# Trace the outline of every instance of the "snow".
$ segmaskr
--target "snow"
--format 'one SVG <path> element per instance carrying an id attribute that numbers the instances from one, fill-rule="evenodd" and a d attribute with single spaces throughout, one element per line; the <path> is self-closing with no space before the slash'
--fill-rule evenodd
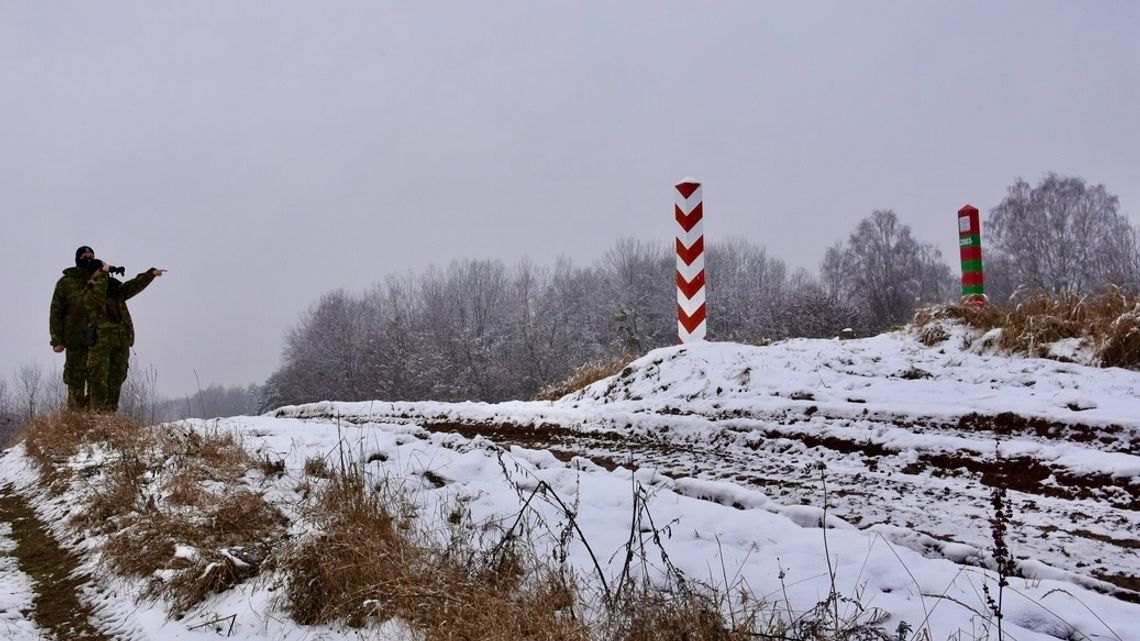
<path id="1" fill-rule="evenodd" d="M 745 587 L 781 612 L 806 612 L 834 590 L 883 617 L 882 628 L 893 632 L 901 620 L 936 639 L 989 637 L 982 585 L 996 586 L 987 537 L 988 489 L 969 478 L 900 471 L 937 455 L 967 455 L 980 461 L 1021 456 L 1047 466 L 1061 490 L 1066 473 L 1113 480 L 1103 495 L 1062 497 L 1010 492 L 1019 510 L 1010 535 L 1020 574 L 1005 591 L 1005 632 L 1019 641 L 1086 638 L 1140 641 L 1140 605 L 1113 597 L 1113 588 L 1093 573 L 1107 567 L 1135 576 L 1140 571 L 1135 547 L 1110 548 L 1104 540 L 1135 541 L 1140 535 L 1140 514 L 1112 504 L 1136 500 L 1140 458 L 1131 447 L 1140 432 L 1140 373 L 1050 360 L 1002 357 L 988 352 L 984 338 L 951 327 L 949 340 L 927 347 L 905 331 L 859 340 L 791 340 L 763 347 L 704 342 L 655 350 L 616 375 L 554 402 L 466 403 L 328 402 L 282 408 L 265 416 L 184 422 L 192 430 L 235 431 L 249 448 L 284 459 L 286 474 L 265 491 L 288 512 L 307 458 L 348 456 L 377 478 L 397 479 L 422 507 L 423 518 L 443 518 L 447 507 L 462 503 L 476 523 L 503 527 L 542 483 L 567 506 L 577 506 L 576 522 L 585 538 L 571 541 L 568 562 L 583 576 L 593 576 L 595 558 L 611 581 L 620 569 L 633 518 L 652 519 L 669 559 L 689 576 L 730 590 Z M 162 602 L 134 600 L 138 585 L 102 578 L 100 592 L 89 592 L 102 624 L 138 639 L 208 639 L 231 631 L 233 640 L 356 639 L 358 630 L 294 625 L 282 611 L 273 576 L 256 579 L 211 599 L 174 622 Z M 0 638 L 40 639 L 34 625 L 18 615 L 30 605 L 31 584 L 4 554 L 11 544 L 0 528 Z M 540 443 L 497 444 L 493 434 L 468 437 L 431 428 L 446 423 L 548 427 L 573 435 L 577 456 L 555 455 Z M 0 460 L 0 485 L 13 485 L 30 498 L 45 522 L 59 523 L 77 497 L 39 492 L 20 445 Z M 1004 411 L 1074 430 L 1080 425 L 1112 435 L 1108 441 L 1075 441 L 1026 430 L 996 438 L 992 431 L 958 427 L 974 413 L 988 420 Z M 540 492 L 530 504 L 534 544 L 551 552 L 567 516 L 556 500 Z M 1094 535 L 1085 540 L 1054 528 L 1058 515 L 1079 513 L 1075 527 Z M 389 622 L 369 638 L 411 639 L 399 622 Z M 857 445 L 876 456 L 810 445 L 824 438 Z M 855 615 L 854 605 L 844 601 L 840 615 Z M 177 553 L 189 559 L 199 552 L 185 547 Z M 1080 345 L 1057 347 L 1074 356 Z"/>
<path id="2" fill-rule="evenodd" d="M 46 638 L 36 629 L 36 625 L 22 613 L 32 611 L 32 579 L 20 570 L 16 558 L 10 555 L 16 548 L 15 542 L 11 540 L 11 525 L 3 522 L 0 526 L 0 640 L 27 641 Z"/>

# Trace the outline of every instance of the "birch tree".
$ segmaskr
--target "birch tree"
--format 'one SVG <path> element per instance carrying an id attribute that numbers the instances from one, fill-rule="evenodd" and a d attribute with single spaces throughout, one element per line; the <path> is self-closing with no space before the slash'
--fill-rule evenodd
<path id="1" fill-rule="evenodd" d="M 1106 284 L 1135 285 L 1137 280 L 1137 232 L 1120 212 L 1118 198 L 1108 193 L 1104 185 L 1088 186 L 1082 178 L 1062 176 L 1049 173 L 1035 187 L 1020 179 L 1010 186 L 1004 200 L 990 212 L 987 226 L 991 247 L 1007 259 L 1008 268 L 1012 270 L 1012 281 L 1017 287 L 1044 290 L 1055 294 L 1064 291 L 1087 294 Z"/>

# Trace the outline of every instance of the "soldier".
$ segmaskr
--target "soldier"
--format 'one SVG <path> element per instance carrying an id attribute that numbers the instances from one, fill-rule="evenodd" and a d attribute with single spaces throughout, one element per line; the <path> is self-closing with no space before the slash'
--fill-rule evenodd
<path id="1" fill-rule="evenodd" d="M 88 323 L 82 301 L 82 295 L 90 274 L 90 264 L 95 258 L 93 248 L 81 245 L 75 252 L 75 266 L 63 270 L 63 276 L 57 281 L 51 302 L 49 323 L 50 343 L 56 353 L 65 353 L 63 379 L 68 388 L 68 406 L 73 409 L 81 409 L 88 405 L 87 380 L 88 345 L 84 331 Z"/>
<path id="2" fill-rule="evenodd" d="M 129 352 L 135 338 L 133 324 L 126 301 L 146 288 L 155 278 L 163 275 L 166 270 L 151 268 L 124 283 L 109 275 L 111 266 L 95 260 L 84 290 L 85 304 L 89 320 L 95 329 L 95 340 L 89 351 L 87 364 L 90 395 L 89 406 L 94 410 L 112 412 L 117 411 L 122 384 L 126 380 L 129 364 Z"/>

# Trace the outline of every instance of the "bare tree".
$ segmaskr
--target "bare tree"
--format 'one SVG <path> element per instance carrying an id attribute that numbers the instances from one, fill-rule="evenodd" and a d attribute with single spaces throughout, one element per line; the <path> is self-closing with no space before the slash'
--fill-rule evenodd
<path id="1" fill-rule="evenodd" d="M 1080 294 L 1088 293 L 1106 284 L 1135 285 L 1137 278 L 1137 236 L 1127 219 L 1118 212 L 1118 198 L 1108 193 L 1103 185 L 1088 186 L 1082 178 L 1061 176 L 1050 173 L 1034 188 L 1020 178 L 1010 187 L 1004 200 L 990 212 L 988 227 L 992 247 L 1006 259 L 1005 265 L 1013 271 L 1012 280 L 1016 287 L 1045 290 L 1055 293 L 1068 290 Z"/>
<path id="2" fill-rule="evenodd" d="M 820 275 L 819 284 L 825 295 L 835 300 L 846 296 L 847 284 L 848 280 L 844 263 L 844 246 L 843 242 L 838 242 L 826 250 L 824 258 L 820 266 Z"/>
<path id="3" fill-rule="evenodd" d="M 789 331 L 788 318 L 784 312 L 787 302 L 787 268 L 782 260 L 770 257 L 765 249 L 750 241 L 735 239 L 727 242 L 711 244 L 706 253 L 706 268 L 709 276 L 707 288 L 709 337 L 722 340 L 757 341 L 764 338 L 775 339 L 787 337 Z"/>
<path id="4" fill-rule="evenodd" d="M 20 420 L 24 423 L 30 422 L 40 415 L 43 410 L 42 404 L 45 393 L 45 383 L 42 371 L 38 363 L 32 362 L 20 366 L 17 370 L 15 381 L 15 409 Z"/>
<path id="5" fill-rule="evenodd" d="M 0 379 L 0 415 L 7 415 L 13 413 L 12 401 L 8 389 L 8 385 L 6 380 Z"/>
<path id="6" fill-rule="evenodd" d="M 606 300 L 620 338 L 622 348 L 629 353 L 640 353 L 676 340 L 676 328 L 675 259 L 664 244 L 649 244 L 627 237 L 618 241 L 604 256 L 603 262 L 607 286 Z"/>
<path id="7" fill-rule="evenodd" d="M 842 282 L 842 297 L 858 306 L 867 317 L 874 331 L 908 320 L 918 302 L 929 303 L 943 302 L 952 296 L 954 281 L 939 251 L 929 244 L 920 242 L 913 238 L 909 227 L 901 223 L 893 210 L 877 210 L 858 224 L 844 248 L 829 250 L 824 262 L 823 270 L 825 283 Z"/>
<path id="8" fill-rule="evenodd" d="M 13 406 L 13 402 L 8 390 L 7 381 L 0 379 L 0 446 L 5 446 L 13 440 L 19 430 L 19 424 Z"/>
<path id="9" fill-rule="evenodd" d="M 432 373 L 444 370 L 439 350 L 432 350 L 427 338 L 428 330 L 423 321 L 423 300 L 421 287 L 416 277 L 410 274 L 402 276 L 389 276 L 382 285 L 375 286 L 367 295 L 368 306 L 375 314 L 365 355 L 369 390 L 374 397 L 394 400 L 426 398 L 432 383 L 429 378 Z"/>
<path id="10" fill-rule="evenodd" d="M 325 295 L 303 315 L 297 326 L 290 331 L 286 338 L 285 359 L 289 374 L 288 382 L 293 388 L 307 390 L 303 397 L 289 400 L 359 400 L 358 387 L 361 381 L 358 375 L 362 367 L 363 349 L 361 304 L 344 290 L 336 290 Z"/>
<path id="11" fill-rule="evenodd" d="M 506 268 L 500 261 L 472 260 L 451 263 L 445 278 L 444 290 L 447 298 L 444 311 L 448 333 L 449 355 L 468 385 L 462 397 L 474 399 L 499 400 L 503 386 L 501 361 L 508 337 L 509 323 Z"/>

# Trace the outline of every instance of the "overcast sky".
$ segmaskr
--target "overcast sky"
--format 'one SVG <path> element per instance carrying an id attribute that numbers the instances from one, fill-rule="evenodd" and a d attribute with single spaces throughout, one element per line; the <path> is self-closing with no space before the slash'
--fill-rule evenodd
<path id="1" fill-rule="evenodd" d="M 54 283 L 81 243 L 133 274 L 153 265 L 171 270 L 131 303 L 140 362 L 157 368 L 161 392 L 185 395 L 201 385 L 261 383 L 278 366 L 283 334 L 320 295 L 337 287 L 359 292 L 388 275 L 465 257 L 532 258 L 547 264 L 559 253 L 591 263 L 623 235 L 669 242 L 674 232 L 672 184 L 690 174 L 704 183 L 706 239 L 750 238 L 794 266 L 816 270 L 827 246 L 843 239 L 875 208 L 891 208 L 957 270 L 955 210 L 969 201 L 987 212 L 1018 176 L 1035 183 L 1049 170 L 1104 184 L 1136 223 L 1140 206 L 1140 2 L 1118 2 L 511 2 L 144 2 L 0 2 L 0 207 L 7 278 L 0 280 L 0 378 L 33 361 L 50 370 L 63 362 L 48 346 L 48 308 Z"/>

